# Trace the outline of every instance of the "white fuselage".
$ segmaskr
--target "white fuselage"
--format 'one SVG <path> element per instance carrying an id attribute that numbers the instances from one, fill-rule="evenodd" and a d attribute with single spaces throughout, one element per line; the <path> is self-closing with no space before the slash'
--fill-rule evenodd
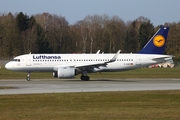
<path id="1" fill-rule="evenodd" d="M 87 67 L 96 66 L 97 64 L 101 64 L 110 61 L 110 59 L 116 54 L 25 54 L 14 58 L 14 60 L 6 64 L 6 68 L 10 70 L 18 71 L 31 72 L 42 71 L 47 71 L 51 72 L 56 71 L 59 66 L 72 66 L 76 68 L 85 66 Z M 119 54 L 117 58 L 114 62 L 107 63 L 106 65 L 100 65 L 97 67 L 91 67 L 94 69 L 90 72 L 106 72 L 121 71 L 138 68 L 160 63 L 161 63 L 170 59 L 172 59 L 172 56 L 168 55 L 145 54 Z"/>

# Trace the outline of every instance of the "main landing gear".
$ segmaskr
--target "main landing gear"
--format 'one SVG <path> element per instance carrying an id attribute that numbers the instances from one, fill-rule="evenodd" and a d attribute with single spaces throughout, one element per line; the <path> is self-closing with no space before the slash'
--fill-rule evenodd
<path id="1" fill-rule="evenodd" d="M 26 80 L 29 81 L 30 81 L 30 72 L 28 72 Z"/>
<path id="2" fill-rule="evenodd" d="M 89 81 L 90 79 L 90 77 L 88 76 L 83 75 L 79 78 L 84 81 Z"/>
<path id="3" fill-rule="evenodd" d="M 91 78 L 87 75 L 87 71 L 85 70 L 83 71 L 82 72 L 82 76 L 79 78 L 84 81 L 89 81 L 90 79 Z"/>

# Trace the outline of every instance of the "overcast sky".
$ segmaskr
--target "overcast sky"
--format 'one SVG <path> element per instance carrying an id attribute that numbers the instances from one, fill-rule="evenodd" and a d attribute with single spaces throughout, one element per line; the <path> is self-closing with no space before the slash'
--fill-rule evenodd
<path id="1" fill-rule="evenodd" d="M 147 17 L 151 22 L 155 26 L 168 22 L 172 23 L 173 22 L 179 22 L 180 20 L 180 0 L 0 0 L 0 14 L 11 12 L 12 13 L 22 12 L 30 16 L 34 14 L 38 14 L 40 13 L 47 12 L 51 14 L 55 14 L 57 15 L 64 16 L 69 23 L 73 24 L 80 20 L 84 19 L 87 15 L 101 15 L 106 14 L 110 16 L 110 17 L 115 16 L 117 16 L 126 22 L 130 20 L 131 21 L 135 20 L 136 19 L 141 16 Z"/>

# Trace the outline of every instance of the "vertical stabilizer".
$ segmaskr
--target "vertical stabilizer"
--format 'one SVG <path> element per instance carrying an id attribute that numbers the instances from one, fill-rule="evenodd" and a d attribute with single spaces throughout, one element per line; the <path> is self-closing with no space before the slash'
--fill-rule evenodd
<path id="1" fill-rule="evenodd" d="M 149 41 L 143 48 L 140 52 L 137 53 L 141 54 L 164 54 L 165 47 L 166 41 L 167 43 L 167 39 L 169 28 L 170 27 L 164 27 L 164 26 L 160 28 L 153 36 Z"/>

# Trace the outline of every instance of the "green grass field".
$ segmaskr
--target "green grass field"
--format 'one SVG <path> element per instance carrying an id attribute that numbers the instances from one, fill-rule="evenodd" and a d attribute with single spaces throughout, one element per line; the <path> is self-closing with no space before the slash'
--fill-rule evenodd
<path id="1" fill-rule="evenodd" d="M 0 95 L 0 119 L 3 120 L 53 120 L 106 120 L 134 119 L 150 120 L 154 119 L 163 120 L 176 120 L 180 119 L 180 91 L 142 91 L 140 92 L 109 92 L 79 93 L 70 93 L 48 94 L 44 94 L 22 95 Z"/>
<path id="2" fill-rule="evenodd" d="M 163 120 L 176 120 L 180 119 L 180 90 L 173 91 L 140 91 L 118 92 L 91 92 L 83 93 L 85 92 L 77 93 L 64 93 L 40 94 L 18 95 L 0 95 L 0 120 L 93 120 L 116 120 L 123 119 L 150 120 L 154 119 Z M 94 73 L 89 75 L 93 79 L 102 79 L 141 78 L 180 78 L 180 68 L 166 68 L 168 69 L 160 68 L 155 68 L 151 69 L 146 68 L 129 71 L 110 73 Z M 16 72 L 9 71 L 1 67 L 0 72 L 0 79 L 25 79 L 27 74 L 26 73 Z M 31 79 L 39 79 L 37 78 L 46 79 L 57 79 L 52 77 L 52 73 L 32 73 Z M 0 85 L 0 90 L 7 89 L 12 89 Z M 76 78 L 80 78 L 77 75 Z"/>

